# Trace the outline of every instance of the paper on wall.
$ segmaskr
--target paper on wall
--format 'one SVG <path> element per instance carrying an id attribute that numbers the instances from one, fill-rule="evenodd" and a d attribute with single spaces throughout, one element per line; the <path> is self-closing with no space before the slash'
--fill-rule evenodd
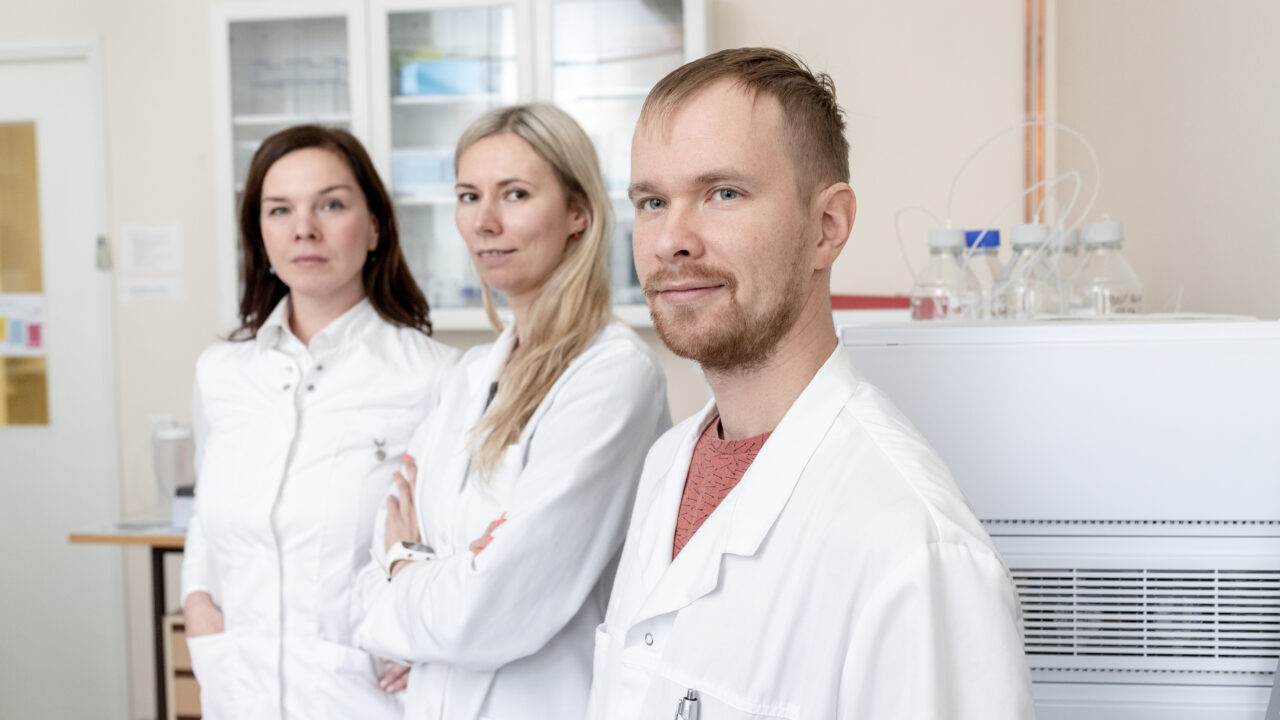
<path id="1" fill-rule="evenodd" d="M 44 317 L 44 295 L 33 293 L 0 293 L 0 357 L 38 357 L 46 355 Z"/>

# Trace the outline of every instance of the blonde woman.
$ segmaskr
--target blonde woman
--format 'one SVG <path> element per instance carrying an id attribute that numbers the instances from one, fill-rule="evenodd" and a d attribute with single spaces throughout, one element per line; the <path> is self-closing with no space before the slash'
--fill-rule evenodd
<path id="1" fill-rule="evenodd" d="M 390 692 L 407 685 L 407 718 L 514 720 L 584 717 L 589 690 L 595 629 L 602 620 L 641 467 L 650 444 L 670 426 L 663 373 L 645 344 L 628 328 L 612 320 L 605 256 L 610 230 L 610 206 L 594 149 L 584 132 L 567 114 L 547 104 L 494 109 L 474 123 L 460 139 L 455 156 L 458 203 L 455 217 L 485 289 L 486 310 L 499 335 L 495 343 L 468 351 L 443 391 L 440 406 L 416 433 L 393 493 L 375 523 L 374 562 L 360 577 L 362 619 L 355 642 L 375 655 L 412 667 L 410 671 L 389 671 L 380 682 Z M 493 308 L 490 291 L 504 294 L 514 321 L 503 329 Z"/>

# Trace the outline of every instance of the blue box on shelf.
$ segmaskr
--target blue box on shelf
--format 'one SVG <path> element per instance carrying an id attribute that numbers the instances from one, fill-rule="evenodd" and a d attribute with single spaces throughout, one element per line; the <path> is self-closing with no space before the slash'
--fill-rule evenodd
<path id="1" fill-rule="evenodd" d="M 454 95 L 487 93 L 492 91 L 492 87 L 488 63 L 480 60 L 446 59 L 442 60 L 424 60 L 407 63 L 400 68 L 400 91 L 402 95 Z"/>

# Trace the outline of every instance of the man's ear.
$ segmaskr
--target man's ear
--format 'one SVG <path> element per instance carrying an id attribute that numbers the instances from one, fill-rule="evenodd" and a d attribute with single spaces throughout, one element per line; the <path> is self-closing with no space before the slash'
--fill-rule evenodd
<path id="1" fill-rule="evenodd" d="M 831 185 L 820 191 L 815 201 L 815 212 L 820 213 L 820 227 L 821 233 L 814 257 L 814 270 L 823 270 L 831 267 L 842 251 L 850 235 L 856 215 L 856 197 L 851 187 L 847 183 L 839 182 Z"/>

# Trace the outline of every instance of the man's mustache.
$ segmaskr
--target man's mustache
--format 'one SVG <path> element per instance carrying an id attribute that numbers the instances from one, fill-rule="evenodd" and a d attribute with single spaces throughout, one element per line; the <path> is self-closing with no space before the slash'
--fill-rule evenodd
<path id="1" fill-rule="evenodd" d="M 693 283 L 711 286 L 722 285 L 732 292 L 737 288 L 737 279 L 726 271 L 706 265 L 684 265 L 680 269 L 660 268 L 649 276 L 644 282 L 643 291 L 646 297 L 652 297 L 663 289 L 676 285 Z"/>

